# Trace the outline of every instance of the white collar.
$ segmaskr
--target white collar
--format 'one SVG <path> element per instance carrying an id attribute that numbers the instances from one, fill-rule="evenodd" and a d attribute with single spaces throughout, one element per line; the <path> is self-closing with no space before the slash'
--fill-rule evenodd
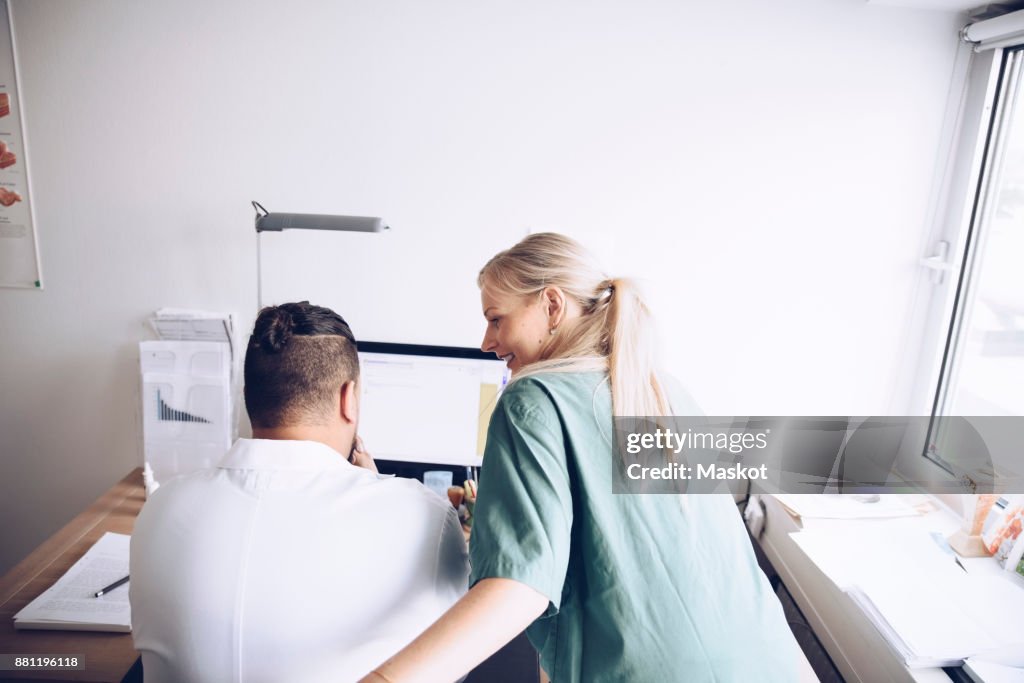
<path id="1" fill-rule="evenodd" d="M 339 453 L 321 442 L 298 440 L 238 439 L 220 461 L 218 467 L 224 469 L 241 469 L 314 471 L 344 468 L 356 468 Z"/>

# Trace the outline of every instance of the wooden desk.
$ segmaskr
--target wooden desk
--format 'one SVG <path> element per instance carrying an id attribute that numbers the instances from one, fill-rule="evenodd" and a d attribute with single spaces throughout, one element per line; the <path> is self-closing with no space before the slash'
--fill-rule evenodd
<path id="1" fill-rule="evenodd" d="M 15 631 L 11 618 L 29 602 L 49 587 L 60 577 L 107 531 L 130 534 L 145 497 L 141 468 L 137 468 L 6 574 L 0 581 L 0 654 L 71 654 L 84 655 L 86 669 L 78 671 L 0 672 L 0 680 L 15 680 L 86 681 L 119 683 L 138 657 L 130 634 L 60 631 Z"/>

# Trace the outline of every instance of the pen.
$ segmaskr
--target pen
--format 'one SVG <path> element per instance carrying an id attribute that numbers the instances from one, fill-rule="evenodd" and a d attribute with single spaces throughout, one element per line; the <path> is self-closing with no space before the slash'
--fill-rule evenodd
<path id="1" fill-rule="evenodd" d="M 94 597 L 98 598 L 116 588 L 128 582 L 130 577 L 126 576 L 101 589 L 94 594 Z"/>

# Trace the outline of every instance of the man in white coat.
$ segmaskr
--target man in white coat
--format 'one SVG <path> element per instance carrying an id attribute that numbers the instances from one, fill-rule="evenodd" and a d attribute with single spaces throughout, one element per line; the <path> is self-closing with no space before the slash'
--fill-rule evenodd
<path id="1" fill-rule="evenodd" d="M 174 479 L 161 486 L 145 504 L 132 534 L 130 580 L 133 634 L 147 682 L 355 681 L 419 634 L 466 592 L 468 565 L 463 531 L 450 504 L 415 481 L 379 476 L 370 457 L 356 448 L 359 400 L 358 359 L 351 329 L 336 312 L 304 302 L 265 308 L 257 319 L 245 358 L 245 399 L 255 438 L 238 440 L 217 467 Z"/>

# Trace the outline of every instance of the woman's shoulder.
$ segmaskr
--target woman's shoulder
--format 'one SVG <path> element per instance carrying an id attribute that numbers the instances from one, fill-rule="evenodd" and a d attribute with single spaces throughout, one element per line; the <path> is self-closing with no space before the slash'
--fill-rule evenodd
<path id="1" fill-rule="evenodd" d="M 602 371 L 542 371 L 529 374 L 510 383 L 503 392 L 502 399 L 508 403 L 529 402 L 545 400 L 558 404 L 567 400 L 572 401 L 582 396 L 591 397 L 597 393 L 610 391 L 607 372 Z M 693 396 L 675 376 L 663 372 L 657 375 L 671 408 L 671 414 L 682 416 L 703 416 L 704 412 Z"/>
<path id="2" fill-rule="evenodd" d="M 589 407 L 596 393 L 607 390 L 607 375 L 603 372 L 569 372 L 545 371 L 533 373 L 513 381 L 505 388 L 499 400 L 499 406 L 507 413 L 514 417 L 531 419 L 551 423 L 559 420 L 559 416 L 574 413 L 584 405 Z"/>
<path id="3" fill-rule="evenodd" d="M 556 398 L 563 394 L 573 394 L 581 392 L 589 393 L 607 381 L 607 373 L 599 371 L 541 371 L 524 376 L 511 382 L 503 392 L 503 396 L 510 399 L 540 395 Z"/>

